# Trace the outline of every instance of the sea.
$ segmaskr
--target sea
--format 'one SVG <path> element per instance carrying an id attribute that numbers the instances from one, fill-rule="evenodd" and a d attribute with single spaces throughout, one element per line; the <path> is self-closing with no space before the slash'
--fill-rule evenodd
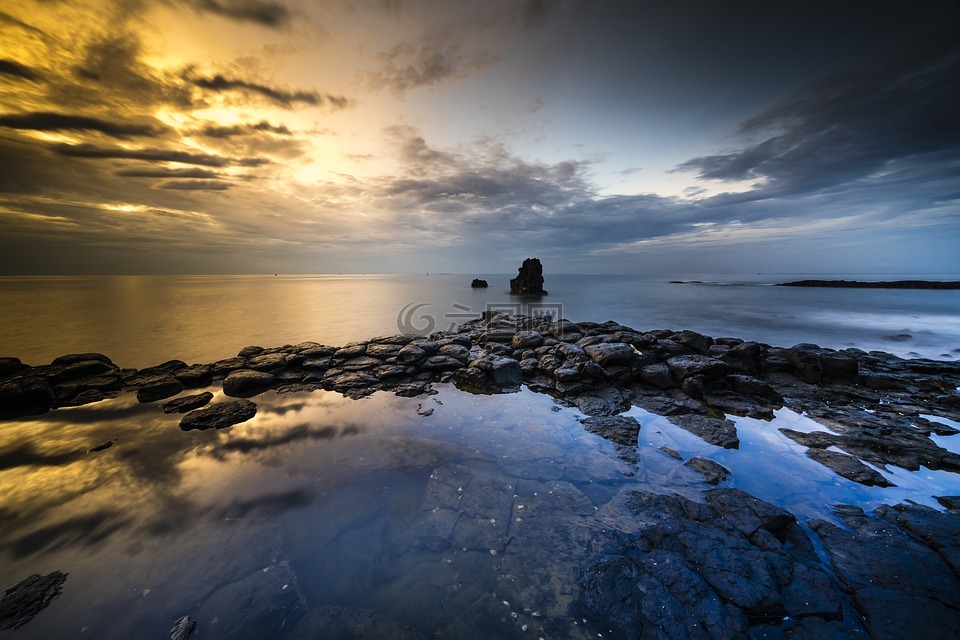
<path id="1" fill-rule="evenodd" d="M 357 401 L 329 391 L 259 394 L 255 418 L 222 430 L 184 431 L 160 402 L 140 403 L 133 394 L 0 423 L 0 592 L 35 574 L 66 573 L 61 594 L 20 628 L 2 631 L 10 639 L 187 637 L 171 631 L 185 616 L 196 626 L 191 638 L 302 640 L 306 638 L 628 638 L 631 631 L 598 624 L 577 608 L 581 570 L 597 561 L 592 540 L 609 538 L 616 496 L 632 490 L 674 494 L 699 502 L 709 485 L 673 456 L 708 458 L 730 470 L 720 487 L 740 489 L 792 512 L 803 528 L 812 517 L 837 522 L 834 506 L 845 503 L 866 509 L 909 501 L 942 511 L 937 496 L 960 495 L 960 473 L 872 466 L 894 486 L 870 488 L 845 479 L 805 455 L 805 449 L 779 430 L 822 431 L 827 427 L 783 406 L 770 421 L 733 416 L 741 445 L 725 450 L 638 406 L 625 412 L 641 425 L 636 447 L 615 444 L 583 429 L 579 410 L 528 388 L 502 395 L 473 394 L 436 382 L 433 395 L 406 398 L 382 391 Z M 489 310 L 549 315 L 577 321 L 614 321 L 638 329 L 686 329 L 778 345 L 813 343 L 832 348 L 880 349 L 906 358 L 960 359 L 960 291 L 792 288 L 771 286 L 811 275 L 547 275 L 545 297 L 512 298 L 506 274 L 0 277 L 0 353 L 37 366 L 66 353 L 100 352 L 122 367 L 145 367 L 173 359 L 199 364 L 233 356 L 246 345 L 275 346 L 311 341 L 337 346 L 382 335 L 448 330 Z M 781 639 L 796 619 L 756 622 L 749 637 Z M 936 444 L 960 454 L 960 435 L 931 437 Z M 217 384 L 180 395 L 209 391 L 215 404 L 231 400 Z M 837 274 L 834 278 L 894 280 L 918 276 Z M 950 416 L 924 415 L 929 420 L 960 428 Z M 827 569 L 829 564 L 814 532 L 806 530 Z M 474 276 L 488 280 L 487 289 L 470 288 Z M 922 277 L 957 281 L 957 273 Z"/>
<path id="2" fill-rule="evenodd" d="M 0 277 L 0 353 L 37 366 L 66 353 L 99 352 L 121 366 L 141 368 L 172 359 L 201 364 L 232 356 L 248 344 L 267 347 L 311 341 L 335 346 L 383 335 L 448 330 L 489 310 L 550 315 L 576 321 L 615 321 L 638 330 L 688 329 L 714 337 L 735 337 L 784 347 L 807 342 L 834 349 L 880 350 L 906 358 L 960 359 L 960 291 L 776 287 L 777 283 L 805 279 L 897 280 L 902 279 L 960 280 L 960 274 L 814 274 L 546 275 L 546 296 L 529 299 L 510 295 L 508 274 L 333 275 L 308 275 Z M 488 289 L 470 288 L 474 276 L 489 281 Z"/>

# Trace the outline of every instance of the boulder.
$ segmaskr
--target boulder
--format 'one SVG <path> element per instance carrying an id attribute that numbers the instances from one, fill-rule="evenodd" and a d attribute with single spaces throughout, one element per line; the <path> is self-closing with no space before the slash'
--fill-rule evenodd
<path id="1" fill-rule="evenodd" d="M 731 367 L 725 361 L 701 355 L 682 355 L 669 358 L 666 363 L 677 380 L 682 381 L 693 376 L 700 376 L 705 383 L 717 380 L 731 373 Z"/>
<path id="2" fill-rule="evenodd" d="M 583 350 L 587 355 L 604 368 L 617 365 L 629 365 L 633 360 L 636 354 L 635 350 L 631 345 L 623 343 L 601 343 L 584 347 Z"/>
<path id="3" fill-rule="evenodd" d="M 486 280 L 482 279 L 474 279 L 471 283 L 471 288 L 487 288 L 488 284 Z"/>
<path id="4" fill-rule="evenodd" d="M 229 396 L 244 398 L 251 397 L 271 389 L 277 379 L 270 373 L 246 369 L 242 369 L 231 372 L 225 379 L 223 383 L 224 393 Z"/>
<path id="5" fill-rule="evenodd" d="M 43 414 L 50 410 L 56 398 L 53 388 L 42 379 L 31 376 L 13 380 L 0 384 L 0 419 L 8 419 Z"/>
<path id="6" fill-rule="evenodd" d="M 510 281 L 511 289 L 511 294 L 522 295 L 546 295 L 547 292 L 543 290 L 543 270 L 541 262 L 538 258 L 526 258 L 518 270 L 518 276 Z"/>
<path id="7" fill-rule="evenodd" d="M 139 402 L 144 403 L 151 402 L 170 397 L 179 393 L 185 389 L 184 385 L 177 379 L 171 375 L 158 375 L 142 383 L 137 390 L 137 398 Z"/>

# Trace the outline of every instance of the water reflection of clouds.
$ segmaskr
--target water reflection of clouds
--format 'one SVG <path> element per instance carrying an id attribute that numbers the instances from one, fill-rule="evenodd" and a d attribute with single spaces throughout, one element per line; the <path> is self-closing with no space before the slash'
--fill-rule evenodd
<path id="1" fill-rule="evenodd" d="M 38 417 L 4 423 L 0 436 L 0 494 L 4 495 L 2 510 L 7 527 L 0 537 L 0 550 L 15 558 L 51 549 L 78 548 L 101 542 L 123 531 L 128 536 L 169 534 L 195 525 L 197 517 L 219 518 L 252 513 L 272 513 L 310 503 L 309 488 L 285 487 L 283 483 L 224 492 L 206 503 L 195 490 L 194 478 L 185 475 L 200 473 L 200 482 L 210 482 L 196 462 L 199 457 L 226 459 L 231 453 L 241 457 L 232 467 L 248 468 L 250 461 L 268 467 L 267 459 L 256 460 L 259 453 L 360 433 L 358 426 L 344 418 L 320 423 L 296 419 L 306 413 L 328 417 L 348 401 L 336 394 L 315 393 L 303 398 L 285 398 L 271 394 L 257 399 L 263 410 L 256 420 L 222 431 L 184 432 L 178 428 L 180 416 L 160 413 L 161 403 L 141 404 L 130 394 L 95 404 L 58 410 Z M 112 447 L 92 453 L 86 452 L 107 440 L 116 440 Z"/>

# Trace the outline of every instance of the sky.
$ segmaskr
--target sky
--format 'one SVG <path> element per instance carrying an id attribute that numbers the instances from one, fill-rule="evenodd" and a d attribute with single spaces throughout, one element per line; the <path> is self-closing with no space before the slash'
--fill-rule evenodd
<path id="1" fill-rule="evenodd" d="M 361 273 L 511 273 L 525 257 L 537 257 L 554 273 L 960 273 L 960 1 L 888 1 L 646 0 L 5 0 L 0 6 L 0 274 Z"/>

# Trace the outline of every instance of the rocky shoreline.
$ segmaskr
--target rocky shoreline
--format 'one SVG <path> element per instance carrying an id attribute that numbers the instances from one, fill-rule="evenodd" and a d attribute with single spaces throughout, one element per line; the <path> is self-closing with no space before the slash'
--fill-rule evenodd
<path id="1" fill-rule="evenodd" d="M 235 357 L 208 364 L 189 364 L 175 360 L 141 370 L 122 369 L 100 354 L 69 354 L 43 366 L 29 366 L 12 357 L 0 358 L 0 419 L 15 419 L 134 392 L 140 402 L 161 402 L 165 412 L 182 414 L 181 429 L 225 428 L 256 415 L 255 396 L 271 389 L 282 392 L 326 389 L 357 399 L 382 390 L 410 398 L 431 393 L 433 383 L 451 383 L 470 393 L 510 393 L 524 385 L 584 412 L 584 428 L 616 443 L 626 457 L 637 444 L 640 426 L 634 418 L 617 415 L 635 405 L 657 414 L 714 445 L 735 450 L 740 443 L 732 415 L 771 420 L 779 407 L 787 407 L 824 425 L 823 432 L 780 431 L 806 448 L 807 456 L 843 477 L 865 485 L 888 486 L 891 482 L 875 468 L 929 469 L 960 473 L 960 456 L 941 447 L 929 436 L 958 434 L 956 429 L 923 417 L 932 414 L 960 422 L 960 363 L 901 359 L 888 354 L 850 349 L 835 351 L 804 343 L 787 348 L 671 330 L 639 331 L 611 322 L 599 324 L 495 314 L 462 325 L 456 333 L 388 336 L 336 347 L 309 342 L 272 348 L 246 347 Z M 704 502 L 634 490 L 623 492 L 596 514 L 587 502 L 560 519 L 551 514 L 549 538 L 561 546 L 581 538 L 592 550 L 592 560 L 580 567 L 555 568 L 577 586 L 570 605 L 607 637 L 745 638 L 756 625 L 789 619 L 783 638 L 908 638 L 919 620 L 932 638 L 948 638 L 960 625 L 960 610 L 952 594 L 960 593 L 960 497 L 939 496 L 945 512 L 914 504 L 882 507 L 870 514 L 848 504 L 835 506 L 836 522 L 798 522 L 792 514 L 735 489 L 719 488 L 704 492 Z M 692 458 L 683 464 L 703 475 L 705 484 L 720 485 L 729 472 L 711 459 Z M 214 402 L 212 393 L 181 394 L 219 384 L 232 400 Z M 606 534 L 596 537 L 597 517 L 607 525 Z M 810 540 L 814 539 L 830 562 L 818 556 Z M 344 611 L 326 614 L 344 624 Z M 580 637 L 571 629 L 555 629 L 569 637 Z"/>

